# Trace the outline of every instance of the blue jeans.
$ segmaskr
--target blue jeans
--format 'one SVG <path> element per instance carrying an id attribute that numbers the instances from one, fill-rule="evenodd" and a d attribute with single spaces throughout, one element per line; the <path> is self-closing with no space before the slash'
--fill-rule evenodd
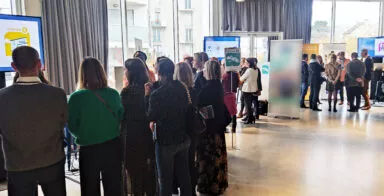
<path id="1" fill-rule="evenodd" d="M 300 102 L 300 106 L 304 106 L 305 97 L 307 93 L 308 89 L 308 83 L 301 83 L 301 91 Z"/>
<path id="2" fill-rule="evenodd" d="M 182 143 L 174 145 L 162 145 L 156 142 L 155 147 L 156 160 L 159 178 L 160 192 L 159 196 L 168 196 L 172 195 L 172 188 L 174 172 L 180 187 L 181 192 L 181 196 L 191 196 L 192 190 L 191 180 L 189 172 L 189 165 L 188 158 L 189 154 L 190 140 L 187 140 Z"/>

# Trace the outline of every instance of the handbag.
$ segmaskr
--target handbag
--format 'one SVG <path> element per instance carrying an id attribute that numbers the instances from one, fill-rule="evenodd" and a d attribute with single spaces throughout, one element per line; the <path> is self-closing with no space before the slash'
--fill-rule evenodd
<path id="1" fill-rule="evenodd" d="M 190 134 L 198 134 L 198 135 L 202 133 L 206 130 L 206 125 L 205 121 L 202 116 L 199 112 L 196 106 L 195 108 L 192 103 L 192 100 L 189 89 L 188 88 L 182 81 L 181 83 L 184 87 L 187 93 L 188 98 L 188 102 L 189 106 L 187 112 L 187 132 Z"/>

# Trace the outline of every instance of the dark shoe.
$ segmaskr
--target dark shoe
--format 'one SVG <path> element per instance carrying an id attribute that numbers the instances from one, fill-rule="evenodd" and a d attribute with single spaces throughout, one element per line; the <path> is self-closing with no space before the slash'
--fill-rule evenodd
<path id="1" fill-rule="evenodd" d="M 328 110 L 330 113 L 332 110 L 332 108 L 330 106 Z"/>
<path id="2" fill-rule="evenodd" d="M 318 108 L 315 108 L 311 110 L 315 111 L 319 112 L 322 111 L 322 110 Z"/>
<path id="3" fill-rule="evenodd" d="M 248 121 L 243 124 L 255 124 L 255 120 L 251 120 L 253 121 Z"/>
<path id="4" fill-rule="evenodd" d="M 357 112 L 357 110 L 355 109 L 349 109 L 348 112 Z"/>
<path id="5" fill-rule="evenodd" d="M 245 122 L 248 121 L 248 117 L 244 117 L 241 121 Z"/>
<path id="6" fill-rule="evenodd" d="M 309 108 L 308 107 L 304 105 L 301 105 L 300 108 L 305 109 Z"/>
<path id="7" fill-rule="evenodd" d="M 337 112 L 336 106 L 333 110 L 333 112 Z"/>

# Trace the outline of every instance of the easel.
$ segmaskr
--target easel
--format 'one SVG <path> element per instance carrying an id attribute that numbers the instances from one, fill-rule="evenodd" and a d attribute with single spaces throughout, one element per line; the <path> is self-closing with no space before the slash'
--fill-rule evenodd
<path id="1" fill-rule="evenodd" d="M 230 150 L 240 150 L 240 149 L 236 147 L 238 146 L 234 146 L 234 140 L 233 136 L 235 131 L 236 133 L 236 127 L 234 131 L 231 130 L 231 146 Z M 232 74 L 230 74 L 231 80 L 231 94 L 233 91 L 233 76 L 232 72 L 234 71 L 229 72 Z M 236 108 L 237 106 L 237 96 L 236 98 Z M 237 125 L 237 121 L 235 118 L 235 122 Z M 234 123 L 233 119 L 232 122 L 233 123 Z M 231 117 L 233 117 L 232 115 Z"/>

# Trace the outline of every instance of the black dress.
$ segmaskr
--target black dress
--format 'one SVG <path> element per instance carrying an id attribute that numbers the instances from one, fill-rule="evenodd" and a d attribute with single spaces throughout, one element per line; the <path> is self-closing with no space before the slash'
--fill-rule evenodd
<path id="1" fill-rule="evenodd" d="M 144 85 L 134 85 L 126 87 L 122 90 L 121 95 L 122 102 L 125 111 L 122 126 L 122 133 L 126 136 L 125 149 L 125 164 L 128 174 L 128 187 L 131 189 L 127 190 L 129 194 L 138 195 L 156 195 L 155 159 L 154 154 L 154 143 L 152 139 L 152 134 L 149 128 L 149 123 L 146 117 L 145 92 Z"/>
<path id="2" fill-rule="evenodd" d="M 210 80 L 201 92 L 198 98 L 198 107 L 202 107 L 212 105 L 215 113 L 215 118 L 211 120 L 207 120 L 207 130 L 201 134 L 198 141 L 197 151 L 198 180 L 197 184 L 199 193 L 214 195 L 222 195 L 228 186 L 228 176 L 227 153 L 224 133 L 227 125 L 225 112 L 227 113 L 224 103 L 224 95 L 222 85 L 220 80 Z"/>

